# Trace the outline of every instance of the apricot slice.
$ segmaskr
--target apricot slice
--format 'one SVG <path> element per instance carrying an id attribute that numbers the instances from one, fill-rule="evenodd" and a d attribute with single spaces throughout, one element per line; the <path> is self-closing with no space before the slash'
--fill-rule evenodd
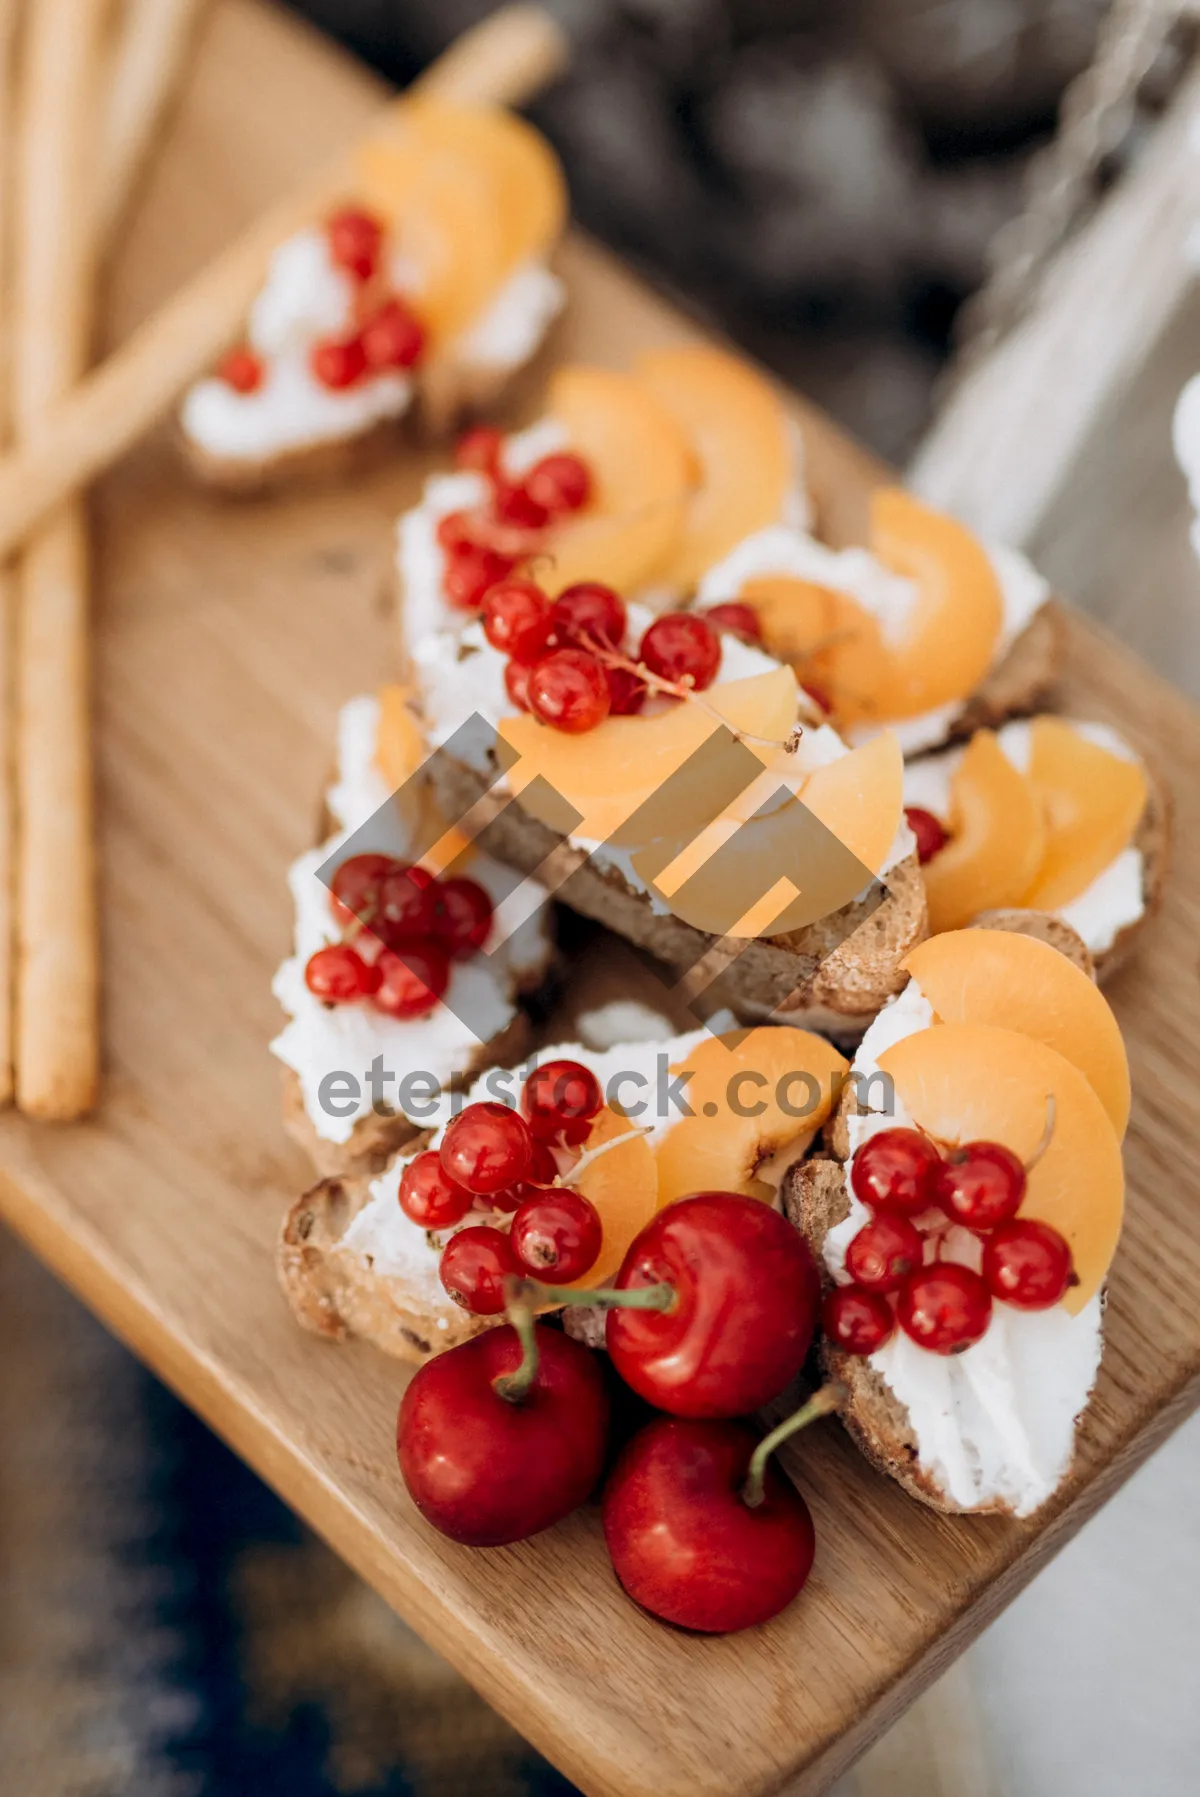
<path id="1" fill-rule="evenodd" d="M 427 753 L 418 721 L 411 707 L 414 696 L 413 689 L 405 685 L 391 684 L 380 689 L 378 696 L 380 710 L 376 738 L 375 761 L 380 771 L 393 790 L 402 786 L 420 766 Z"/>
<path id="2" fill-rule="evenodd" d="M 726 1190 L 772 1200 L 775 1187 L 758 1176 L 759 1169 L 786 1148 L 805 1146 L 826 1119 L 839 1095 L 847 1060 L 819 1035 L 789 1027 L 766 1026 L 704 1041 L 670 1071 L 691 1074 L 683 1096 L 696 1115 L 682 1118 L 658 1142 L 656 1154 L 660 1206 L 699 1190 Z"/>
<path id="3" fill-rule="evenodd" d="M 544 259 L 563 231 L 568 209 L 566 185 L 559 161 L 545 138 L 518 115 L 499 107 L 467 106 L 418 97 L 407 102 L 404 111 L 407 128 L 423 155 L 444 154 L 457 158 L 483 173 L 494 195 L 503 241 L 506 274 L 523 261 Z"/>
<path id="4" fill-rule="evenodd" d="M 1083 1073 L 1096 1092 L 1119 1139 L 1125 1134 L 1130 1106 L 1130 1077 L 1126 1050 L 1115 1016 L 1095 982 L 1050 944 L 1014 931 L 974 928 L 933 936 L 907 954 L 901 965 L 919 985 L 941 1024 L 993 1024 L 1024 1034 L 1056 1050 Z"/>
<path id="5" fill-rule="evenodd" d="M 688 591 L 744 538 L 779 519 L 792 477 L 792 459 L 785 412 L 771 385 L 742 359 L 705 345 L 690 344 L 644 352 L 634 364 L 634 374 L 678 425 L 690 446 L 694 481 L 684 516 L 681 537 L 655 576 L 674 589 Z"/>
<path id="6" fill-rule="evenodd" d="M 879 714 L 876 697 L 886 684 L 888 659 L 878 621 L 848 594 L 788 575 L 763 575 L 745 582 L 738 596 L 758 614 L 769 650 L 792 666 L 801 685 L 813 685 L 829 702 L 833 718 L 840 725 L 874 721 Z"/>
<path id="7" fill-rule="evenodd" d="M 1146 804 L 1147 782 L 1141 763 L 1123 758 L 1086 738 L 1066 720 L 1040 715 L 1031 723 L 1029 779 L 1043 806 L 1046 835 L 1044 854 L 1023 900 L 1029 906 L 1054 911 L 1078 897 L 1130 843 Z"/>
<path id="8" fill-rule="evenodd" d="M 591 840 L 606 840 L 720 727 L 704 707 L 682 700 L 667 711 L 648 717 L 611 716 L 587 735 L 571 736 L 547 727 L 526 713 L 500 719 L 498 732 L 516 758 L 506 777 L 516 797 L 526 799 L 530 811 L 557 830 L 570 826 L 560 800 L 565 800 L 582 818 L 570 833 Z M 705 698 L 735 730 L 750 730 L 765 738 L 784 741 L 794 726 L 798 697 L 792 670 L 781 665 L 762 674 L 708 688 Z"/>
<path id="9" fill-rule="evenodd" d="M 645 1136 L 631 1133 L 634 1127 L 629 1120 L 606 1107 L 599 1112 L 583 1147 L 584 1153 L 622 1134 L 630 1138 L 597 1158 L 570 1182 L 597 1207 L 603 1226 L 603 1241 L 598 1259 L 583 1277 L 572 1283 L 582 1288 L 605 1284 L 615 1275 L 631 1242 L 649 1222 L 660 1205 L 655 1158 Z"/>
<path id="10" fill-rule="evenodd" d="M 1022 903 L 1041 863 L 1045 837 L 1041 806 L 1030 782 L 1008 761 L 993 731 L 981 730 L 969 742 L 951 782 L 948 824 L 951 840 L 922 868 L 933 932 L 960 929 L 982 910 Z"/>
<path id="11" fill-rule="evenodd" d="M 553 595 L 579 580 L 597 580 L 629 593 L 649 580 L 676 546 L 682 527 L 692 479 L 689 445 L 678 423 L 645 386 L 629 375 L 595 367 L 573 366 L 560 369 L 551 381 L 547 411 L 561 424 L 572 447 L 588 464 L 593 480 L 593 496 L 585 511 L 548 533 L 544 548 L 551 561 L 537 567 L 538 577 Z"/>
<path id="12" fill-rule="evenodd" d="M 897 1101 L 919 1126 L 940 1142 L 954 1144 L 976 1139 L 1000 1142 L 1028 1163 L 1040 1144 L 1046 1126 L 1048 1097 L 1053 1096 L 1053 1129 L 1048 1146 L 1029 1172 L 1027 1193 L 1019 1214 L 1040 1219 L 1060 1231 L 1070 1244 L 1080 1284 L 1071 1288 L 1063 1303 L 1076 1315 L 1099 1290 L 1115 1253 L 1123 1216 L 1124 1182 L 1120 1145 L 1103 1104 L 1085 1075 L 1054 1048 L 1014 1030 L 983 1024 L 948 1024 L 917 1032 L 879 1055 L 879 1068 L 893 1080 Z"/>

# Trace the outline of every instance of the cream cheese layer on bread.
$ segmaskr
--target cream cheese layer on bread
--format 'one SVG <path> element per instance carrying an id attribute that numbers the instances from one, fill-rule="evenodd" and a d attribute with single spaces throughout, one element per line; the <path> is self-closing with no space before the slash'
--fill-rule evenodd
<path id="1" fill-rule="evenodd" d="M 705 576 L 697 596 L 701 605 L 736 599 L 750 582 L 779 576 L 845 596 L 877 623 L 885 647 L 901 640 L 918 597 L 914 580 L 887 567 L 867 547 L 832 548 L 803 531 L 775 526 L 747 538 Z M 1001 597 L 1001 623 L 992 648 L 991 668 L 996 669 L 1050 597 L 1049 584 L 1021 553 L 1005 547 L 987 545 L 986 549 Z M 964 693 L 952 701 L 917 715 L 848 725 L 842 733 L 853 747 L 886 727 L 895 731 L 905 757 L 917 755 L 949 739 L 971 694 Z"/>
<path id="2" fill-rule="evenodd" d="M 1148 902 L 1146 861 L 1134 828 L 1128 840 L 1098 873 L 1082 881 L 1076 894 L 1053 911 L 1076 931 L 1094 957 L 1104 957 L 1123 933 L 1143 921 Z M 905 770 L 904 795 L 906 806 L 925 810 L 945 825 L 951 819 L 955 778 L 962 767 L 966 748 L 957 747 L 907 763 Z M 1086 741 L 1122 762 L 1139 764 L 1138 755 L 1119 733 L 1108 724 L 1069 719 L 1060 720 Z M 1003 725 L 995 737 L 1005 757 L 1019 773 L 1029 774 L 1031 761 L 1031 732 L 1037 720 L 1017 719 Z M 978 908 L 983 910 L 993 903 L 1018 901 L 989 899 Z"/>
<path id="3" fill-rule="evenodd" d="M 537 984 L 552 953 L 543 907 L 532 903 L 538 889 L 526 880 L 521 891 L 521 919 L 493 953 L 454 963 L 446 998 L 426 1017 L 403 1020 L 385 1015 L 366 999 L 329 1006 L 310 992 L 305 981 L 305 963 L 320 947 L 340 939 L 327 886 L 317 871 L 350 835 L 355 835 L 354 851 L 399 852 L 398 825 L 388 810 L 379 821 L 378 840 L 360 832 L 387 806 L 392 792 L 375 760 L 381 706 L 372 695 L 351 700 L 339 713 L 337 776 L 326 797 L 337 830 L 328 840 L 299 857 L 288 873 L 295 909 L 294 953 L 277 969 L 272 990 L 290 1019 L 271 1044 L 272 1052 L 297 1075 L 306 1114 L 322 1141 L 347 1144 L 359 1122 L 373 1114 L 369 1070 L 378 1057 L 389 1079 L 383 1096 L 423 1127 L 429 1101 L 424 1080 L 410 1110 L 404 1101 L 403 1076 L 419 1072 L 439 1087 L 470 1068 L 483 1042 L 500 1036 L 518 1014 L 517 994 Z M 512 876 L 483 853 L 474 854 L 469 875 L 487 889 L 496 906 L 498 934 L 504 929 L 503 902 L 512 889 Z M 349 1073 L 359 1089 L 357 1100 L 340 1086 L 336 1106 L 321 1102 L 322 1083 L 332 1073 Z"/>
<path id="4" fill-rule="evenodd" d="M 868 1362 L 906 1412 L 921 1472 L 956 1509 L 1004 1508 L 1020 1518 L 1032 1514 L 1051 1497 L 1072 1465 L 1077 1423 L 1093 1388 L 1102 1350 L 1102 1295 L 1098 1292 L 1076 1316 L 1060 1305 L 1044 1311 L 1021 1311 L 996 1300 L 987 1334 L 960 1354 L 948 1356 L 926 1351 L 899 1329 Z M 887 1109 L 881 1100 L 888 1088 L 878 1061 L 893 1045 L 935 1025 L 932 1007 L 914 979 L 886 1005 L 865 1035 L 851 1066 L 866 1113 L 848 1116 L 850 1160 L 861 1144 L 880 1130 L 914 1124 L 894 1090 Z M 846 1247 L 871 1215 L 846 1182 L 850 1214 L 828 1232 L 822 1250 L 827 1271 L 836 1283 L 847 1283 Z M 944 1237 L 940 1257 L 979 1269 L 983 1244 L 978 1236 L 955 1226 Z"/>

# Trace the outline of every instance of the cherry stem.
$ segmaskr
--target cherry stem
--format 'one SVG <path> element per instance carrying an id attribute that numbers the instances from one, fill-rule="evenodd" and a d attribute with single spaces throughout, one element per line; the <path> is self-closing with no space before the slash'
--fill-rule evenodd
<path id="1" fill-rule="evenodd" d="M 510 1318 L 523 1307 L 531 1314 L 534 1306 L 592 1306 L 603 1309 L 623 1308 L 666 1312 L 673 1307 L 676 1297 L 675 1287 L 665 1282 L 631 1289 L 601 1288 L 588 1290 L 569 1286 L 556 1286 L 518 1275 L 507 1275 L 504 1288 L 507 1308 Z"/>
<path id="2" fill-rule="evenodd" d="M 848 1397 L 847 1388 L 839 1382 L 831 1382 L 816 1392 L 806 1403 L 763 1438 L 752 1456 L 742 1494 L 743 1500 L 748 1507 L 757 1508 L 763 1503 L 766 1467 L 771 1455 L 789 1438 L 815 1421 L 838 1410 Z"/>
<path id="3" fill-rule="evenodd" d="M 584 1152 L 574 1164 L 563 1174 L 557 1174 L 552 1184 L 556 1187 L 573 1185 L 579 1174 L 608 1152 L 626 1142 L 651 1133 L 650 1126 L 633 1126 L 629 1130 L 602 1143 Z"/>
<path id="4" fill-rule="evenodd" d="M 536 1380 L 539 1366 L 539 1353 L 534 1312 L 525 1294 L 519 1291 L 510 1297 L 506 1282 L 507 1314 L 508 1320 L 519 1340 L 522 1350 L 522 1359 L 515 1373 L 501 1376 L 493 1382 L 493 1387 L 499 1397 L 509 1403 L 520 1403 L 527 1398 Z M 524 1286 L 534 1282 L 519 1281 L 514 1283 Z"/>
<path id="5" fill-rule="evenodd" d="M 785 740 L 764 738 L 748 731 L 735 728 L 719 710 L 696 690 L 690 676 L 677 683 L 654 673 L 641 661 L 636 661 L 585 631 L 580 637 L 584 646 L 604 666 L 624 671 L 635 676 L 652 691 L 681 699 L 695 704 L 716 722 L 732 732 L 734 739 L 767 748 L 781 749 L 790 754 L 796 752 L 803 732 L 798 725 Z"/>

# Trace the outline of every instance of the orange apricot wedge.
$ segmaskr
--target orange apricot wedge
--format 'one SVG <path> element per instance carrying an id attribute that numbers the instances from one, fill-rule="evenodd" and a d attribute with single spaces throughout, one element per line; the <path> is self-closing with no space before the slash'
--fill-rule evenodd
<path id="1" fill-rule="evenodd" d="M 581 1288 L 604 1285 L 616 1274 L 629 1246 L 660 1207 L 658 1179 L 654 1155 L 644 1135 L 632 1133 L 635 1125 L 606 1106 L 598 1113 L 582 1150 L 583 1154 L 619 1136 L 629 1137 L 586 1166 L 576 1180 L 567 1176 L 568 1181 L 595 1205 L 603 1226 L 603 1239 L 598 1259 L 583 1277 L 572 1283 Z"/>
<path id="2" fill-rule="evenodd" d="M 423 97 L 410 99 L 403 110 L 408 131 L 423 156 L 446 155 L 485 175 L 500 220 L 505 274 L 524 261 L 543 259 L 561 236 L 568 213 L 568 196 L 561 166 L 546 138 L 517 114 L 495 106 L 468 106 Z"/>
<path id="3" fill-rule="evenodd" d="M 765 1165 L 786 1150 L 802 1152 L 829 1114 L 840 1093 L 848 1062 L 826 1040 L 810 1032 L 785 1026 L 766 1026 L 706 1040 L 671 1071 L 691 1074 L 683 1094 L 694 1115 L 680 1119 L 659 1141 L 655 1150 L 660 1206 L 700 1190 L 725 1190 L 772 1200 L 776 1186 L 759 1176 Z"/>
<path id="4" fill-rule="evenodd" d="M 746 537 L 779 519 L 792 478 L 792 455 L 785 412 L 771 384 L 741 358 L 703 344 L 684 344 L 645 352 L 635 361 L 633 373 L 681 429 L 690 449 L 694 475 L 680 538 L 657 572 L 656 578 L 676 590 L 691 592 L 702 576 Z"/>
<path id="5" fill-rule="evenodd" d="M 391 684 L 381 688 L 378 695 L 379 709 L 375 754 L 376 765 L 393 790 L 402 786 L 420 766 L 426 755 L 426 748 L 419 724 L 412 708 L 414 693 L 412 688 L 402 684 Z"/>
<path id="6" fill-rule="evenodd" d="M 1131 1098 L 1128 1059 L 1116 1017 L 1094 980 L 1050 944 L 1015 931 L 973 928 L 933 936 L 913 949 L 900 964 L 923 990 L 941 1024 L 991 1024 L 1018 1032 L 1053 1048 L 1082 1072 L 1098 1095 L 1119 1140 L 1126 1132 Z"/>
<path id="7" fill-rule="evenodd" d="M 1070 1314 L 1078 1314 L 1101 1287 L 1115 1252 L 1123 1218 L 1124 1176 L 1119 1142 L 1103 1104 L 1086 1076 L 1054 1048 L 1017 1031 L 991 1025 L 963 1023 L 930 1028 L 902 1040 L 879 1056 L 879 1068 L 893 1081 L 897 1101 L 920 1128 L 945 1145 L 980 1140 L 1000 1142 L 1028 1164 L 1040 1145 L 1046 1128 L 1049 1097 L 1053 1097 L 1053 1126 L 1048 1145 L 1029 1172 L 1027 1192 L 1019 1214 L 1042 1220 L 1059 1231 L 1070 1243 L 1078 1282 L 1063 1301 Z"/>
<path id="8" fill-rule="evenodd" d="M 801 685 L 812 685 L 828 699 L 835 722 L 841 726 L 875 720 L 879 714 L 875 696 L 886 684 L 888 659 L 878 621 L 848 594 L 788 575 L 759 575 L 744 583 L 737 597 L 757 612 L 769 651 L 790 663 Z"/>
<path id="9" fill-rule="evenodd" d="M 1147 801 L 1147 779 L 1141 763 L 1117 755 L 1085 737 L 1065 719 L 1042 715 L 1031 721 L 1029 780 L 1042 805 L 1045 821 L 1045 851 L 1023 901 L 1030 906 L 1053 911 L 1077 898 L 1131 842 Z"/>
<path id="10" fill-rule="evenodd" d="M 1022 904 L 1042 860 L 1045 835 L 1041 805 L 1029 780 L 1007 759 L 993 731 L 980 730 L 971 738 L 951 782 L 949 818 L 950 841 L 924 865 L 923 872 L 932 931 L 959 930 L 982 910 Z"/>

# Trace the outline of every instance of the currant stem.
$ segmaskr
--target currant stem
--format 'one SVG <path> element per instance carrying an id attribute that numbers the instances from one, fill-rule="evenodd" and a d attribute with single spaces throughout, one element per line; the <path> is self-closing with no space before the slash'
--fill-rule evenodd
<path id="1" fill-rule="evenodd" d="M 556 1187 L 574 1184 L 579 1174 L 608 1152 L 626 1142 L 650 1133 L 650 1126 L 633 1126 L 627 1131 L 606 1141 L 583 1153 L 575 1164 L 564 1174 L 557 1174 L 553 1183 Z"/>
<path id="2" fill-rule="evenodd" d="M 505 1281 L 505 1298 L 510 1320 L 522 1306 L 531 1314 L 534 1306 L 583 1305 L 606 1309 L 623 1308 L 667 1312 L 673 1307 L 676 1297 L 675 1288 L 667 1282 L 631 1289 L 602 1288 L 589 1290 L 566 1286 L 549 1285 L 534 1279 L 509 1275 Z"/>
<path id="3" fill-rule="evenodd" d="M 652 672 L 643 661 L 636 661 L 588 633 L 582 633 L 582 643 L 604 666 L 622 670 L 636 676 L 652 691 L 681 699 L 695 704 L 716 722 L 729 729 L 736 740 L 768 748 L 781 749 L 790 754 L 796 752 L 803 732 L 798 725 L 785 740 L 763 738 L 749 731 L 736 729 L 713 704 L 696 691 L 690 676 L 679 682 L 669 680 Z"/>
<path id="4" fill-rule="evenodd" d="M 539 1364 L 539 1353 L 533 1309 L 523 1293 L 516 1293 L 507 1303 L 508 1320 L 518 1337 L 522 1348 L 522 1360 L 515 1373 L 502 1376 L 493 1382 L 497 1396 L 508 1402 L 519 1403 L 527 1398 L 536 1380 Z M 517 1281 L 518 1285 L 523 1286 L 535 1282 Z"/>
<path id="5" fill-rule="evenodd" d="M 1054 1132 L 1056 1121 L 1056 1100 L 1053 1092 L 1046 1095 L 1046 1108 L 1045 1123 L 1041 1139 L 1030 1157 L 1024 1164 L 1024 1169 L 1027 1175 L 1033 1170 L 1049 1148 Z"/>
<path id="6" fill-rule="evenodd" d="M 800 1408 L 762 1439 L 752 1456 L 742 1494 L 743 1500 L 749 1508 L 756 1508 L 763 1502 L 766 1467 L 771 1455 L 790 1437 L 820 1418 L 836 1411 L 848 1398 L 847 1388 L 839 1382 L 831 1382 L 819 1390 Z"/>

